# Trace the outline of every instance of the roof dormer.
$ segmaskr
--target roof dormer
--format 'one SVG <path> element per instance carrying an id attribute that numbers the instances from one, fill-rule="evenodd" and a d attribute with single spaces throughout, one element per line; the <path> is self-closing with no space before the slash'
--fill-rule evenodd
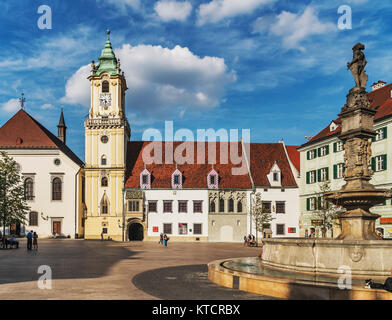
<path id="1" fill-rule="evenodd" d="M 338 125 L 333 121 L 332 121 L 329 127 L 330 132 L 331 132 L 335 131 L 338 127 Z"/>
<path id="2" fill-rule="evenodd" d="M 207 188 L 210 189 L 218 189 L 219 183 L 219 176 L 217 172 L 213 169 L 212 169 L 207 176 Z"/>
<path id="3" fill-rule="evenodd" d="M 140 177 L 140 188 L 143 189 L 150 189 L 151 187 L 151 175 L 149 171 L 146 168 L 141 172 Z"/>
<path id="4" fill-rule="evenodd" d="M 277 163 L 277 161 L 276 160 L 267 176 L 267 177 L 271 186 L 274 187 L 280 187 L 281 185 L 281 171 Z"/>
<path id="5" fill-rule="evenodd" d="M 182 177 L 182 173 L 176 168 L 176 169 L 173 173 L 171 179 L 171 185 L 173 189 L 181 189 L 182 187 L 182 181 L 183 181 Z"/>

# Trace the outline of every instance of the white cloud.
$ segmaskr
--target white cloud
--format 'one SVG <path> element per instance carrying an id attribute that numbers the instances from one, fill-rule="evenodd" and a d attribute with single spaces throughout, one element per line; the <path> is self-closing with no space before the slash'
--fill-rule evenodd
<path id="1" fill-rule="evenodd" d="M 283 46 L 288 49 L 298 49 L 302 51 L 306 49 L 300 45 L 300 42 L 313 35 L 317 35 L 324 34 L 336 31 L 337 27 L 332 23 L 322 23 L 318 18 L 313 8 L 309 6 L 305 10 L 302 15 L 284 11 L 277 16 L 277 22 L 270 27 L 270 33 L 274 35 L 282 37 L 283 41 Z"/>
<path id="2" fill-rule="evenodd" d="M 121 68 L 125 73 L 128 88 L 126 104 L 130 110 L 142 112 L 154 116 L 175 113 L 178 107 L 187 108 L 212 108 L 218 106 L 225 91 L 226 85 L 236 80 L 235 72 L 227 69 L 224 59 L 216 57 L 205 57 L 201 58 L 195 55 L 187 48 L 177 46 L 172 49 L 149 45 L 140 45 L 133 47 L 127 43 L 120 48 L 116 50 L 116 55 L 121 61 Z M 61 99 L 62 103 L 90 105 L 90 84 L 86 79 L 89 74 L 90 66 L 83 66 L 66 83 L 66 95 Z"/>
<path id="3" fill-rule="evenodd" d="M 140 0 L 96 0 L 99 2 L 106 2 L 107 4 L 112 5 L 118 9 L 123 13 L 126 13 L 127 11 L 127 7 L 131 7 L 132 9 L 136 10 L 140 9 Z"/>
<path id="4" fill-rule="evenodd" d="M 201 4 L 198 11 L 198 25 L 202 25 L 208 23 L 215 23 L 227 18 L 233 17 L 238 15 L 251 13 L 257 8 L 263 5 L 269 4 L 274 2 L 277 0 L 214 0 L 210 2 L 205 4 Z"/>
<path id="5" fill-rule="evenodd" d="M 18 99 L 10 99 L 10 100 L 2 104 L 0 109 L 5 112 L 10 113 L 12 113 L 18 111 L 20 108 L 20 104 Z"/>
<path id="6" fill-rule="evenodd" d="M 45 104 L 44 104 L 41 106 L 40 107 L 41 110 L 53 110 L 56 108 L 51 104 L 47 104 L 49 103 Z"/>
<path id="7" fill-rule="evenodd" d="M 156 3 L 154 7 L 155 11 L 162 20 L 166 22 L 173 20 L 184 21 L 188 18 L 192 10 L 192 5 L 189 1 L 181 2 L 169 0 L 161 0 Z"/>

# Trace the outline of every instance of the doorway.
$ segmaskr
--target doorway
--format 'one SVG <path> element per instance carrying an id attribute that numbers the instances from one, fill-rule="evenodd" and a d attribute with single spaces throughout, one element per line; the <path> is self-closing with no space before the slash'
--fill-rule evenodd
<path id="1" fill-rule="evenodd" d="M 144 230 L 143 225 L 137 222 L 134 222 L 129 225 L 128 231 L 128 235 L 129 241 L 143 241 L 144 237 Z"/>
<path id="2" fill-rule="evenodd" d="M 53 234 L 61 235 L 61 221 L 53 221 Z"/>

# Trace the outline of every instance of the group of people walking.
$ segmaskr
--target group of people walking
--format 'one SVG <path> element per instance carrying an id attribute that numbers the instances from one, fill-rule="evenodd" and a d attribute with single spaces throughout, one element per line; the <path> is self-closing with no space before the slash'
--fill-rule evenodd
<path id="1" fill-rule="evenodd" d="M 247 237 L 245 234 L 244 239 L 244 246 L 255 246 L 257 245 L 255 236 L 250 234 Z"/>
<path id="2" fill-rule="evenodd" d="M 164 247 L 167 247 L 168 242 L 169 238 L 167 235 L 168 234 L 165 234 L 161 233 L 160 235 L 160 239 L 159 244 L 164 245 Z"/>
<path id="3" fill-rule="evenodd" d="M 38 250 L 38 236 L 36 232 L 32 232 L 34 231 L 32 229 L 27 235 L 27 250 L 29 250 L 29 251 L 33 249 L 36 250 Z"/>

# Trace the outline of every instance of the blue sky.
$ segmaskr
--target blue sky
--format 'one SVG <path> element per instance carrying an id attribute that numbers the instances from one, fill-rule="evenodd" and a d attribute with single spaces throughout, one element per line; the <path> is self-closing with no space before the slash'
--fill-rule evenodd
<path id="1" fill-rule="evenodd" d="M 4 124 L 18 109 L 17 100 L 23 90 L 27 99 L 26 111 L 55 133 L 62 105 L 68 130 L 67 137 L 68 145 L 84 160 L 84 133 L 83 122 L 88 112 L 89 84 L 86 78 L 92 60 L 97 61 L 106 40 L 106 28 L 111 29 L 111 42 L 127 78 L 128 87 L 126 104 L 127 114 L 132 130 L 132 140 L 140 140 L 145 129 L 152 128 L 163 130 L 165 120 L 174 120 L 174 129 L 187 128 L 196 133 L 196 129 L 250 129 L 252 142 L 276 142 L 282 139 L 288 144 L 301 144 L 306 141 L 305 137 L 314 135 L 336 117 L 345 102 L 345 95 L 354 84 L 350 72 L 346 70 L 346 63 L 352 59 L 352 46 L 359 41 L 366 45 L 368 86 L 380 79 L 391 83 L 392 59 L 392 26 L 390 22 L 392 3 L 366 0 L 300 0 L 296 1 L 282 0 L 159 0 L 83 0 L 78 1 L 38 0 L 34 1 L 3 1 L 0 5 L 0 65 L 2 76 L 0 80 L 0 125 Z M 352 10 L 352 30 L 340 30 L 337 26 L 339 17 L 338 8 L 342 5 L 349 5 Z M 37 22 L 41 15 L 37 13 L 39 5 L 49 5 L 52 11 L 52 29 L 39 30 Z"/>

